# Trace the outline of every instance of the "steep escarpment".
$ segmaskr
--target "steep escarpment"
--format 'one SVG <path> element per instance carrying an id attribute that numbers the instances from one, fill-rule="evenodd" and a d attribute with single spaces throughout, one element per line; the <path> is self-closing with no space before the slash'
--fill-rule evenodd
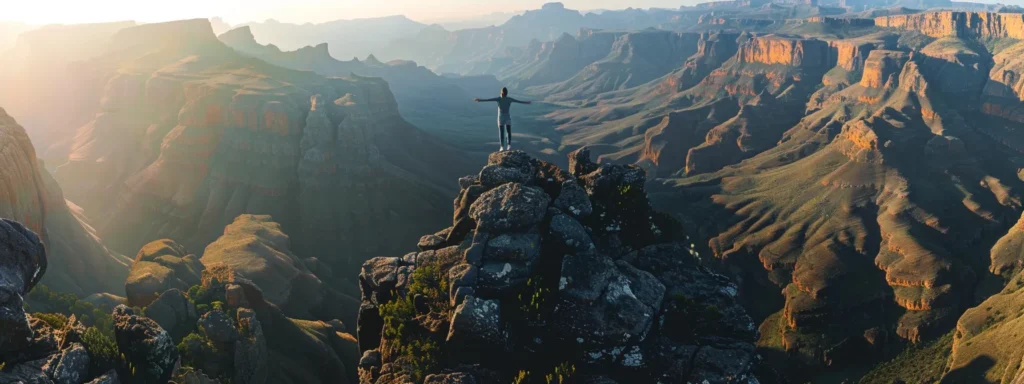
<path id="1" fill-rule="evenodd" d="M 902 15 L 882 16 L 875 18 L 875 26 L 913 31 L 934 37 L 991 38 L 1003 38 L 1024 39 L 1024 15 L 1019 13 L 963 12 L 950 11 L 930 12 Z"/>
<path id="2" fill-rule="evenodd" d="M 359 366 L 360 383 L 418 382 L 504 382 L 543 383 L 545 375 L 567 381 L 596 382 L 752 382 L 754 325 L 735 301 L 735 287 L 723 277 L 704 270 L 692 250 L 672 241 L 679 229 L 662 215 L 651 210 L 644 191 L 645 173 L 637 167 L 591 163 L 586 148 L 570 154 L 570 173 L 518 151 L 494 153 L 479 174 L 463 178 L 452 227 L 420 240 L 421 251 L 398 257 L 377 257 L 364 264 L 360 279 L 362 293 L 358 337 L 363 356 Z"/>
<path id="3" fill-rule="evenodd" d="M 1024 43 L 1018 43 L 993 56 L 993 65 L 984 86 L 982 98 L 983 102 L 981 109 L 985 114 L 1002 118 L 1017 123 L 1024 122 L 1024 106 L 1020 105 L 1024 97 L 1024 60 L 1021 55 L 1024 51 Z"/>
<path id="4" fill-rule="evenodd" d="M 733 167 L 688 178 L 668 180 L 653 189 L 652 198 L 660 207 L 678 212 L 709 239 L 706 247 L 740 283 L 740 295 L 761 325 L 761 343 L 812 364 L 841 364 L 844 355 L 870 353 L 895 338 L 918 340 L 946 332 L 970 303 L 976 283 L 988 273 L 990 245 L 1019 218 L 1020 198 L 1014 191 L 1021 186 L 1017 174 L 1016 148 L 992 139 L 989 124 L 967 118 L 974 115 L 969 99 L 946 97 L 961 92 L 963 85 L 939 79 L 950 61 L 939 61 L 937 55 L 873 49 L 864 62 L 862 79 L 828 96 L 782 136 L 778 144 Z M 998 264 L 1013 265 L 1011 250 Z"/>
<path id="5" fill-rule="evenodd" d="M 60 188 L 37 160 L 35 150 L 24 129 L 0 107 L 0 180 L 4 186 L 0 192 L 0 217 L 21 221 L 31 231 L 41 234 L 42 241 L 48 248 L 52 265 L 44 283 L 58 290 L 83 295 L 100 292 L 116 291 L 117 284 L 110 280 L 121 280 L 126 276 L 128 259 L 110 251 L 102 245 L 92 230 L 64 199 Z"/>
<path id="6" fill-rule="evenodd" d="M 777 95 L 792 86 L 800 88 L 805 93 L 812 83 L 817 83 L 823 74 L 833 66 L 830 57 L 829 44 L 822 40 L 775 35 L 754 37 L 741 44 L 734 58 L 720 68 L 714 71 L 699 84 L 688 92 L 694 93 L 694 97 L 714 98 L 726 95 L 739 97 L 742 101 L 750 100 L 766 89 L 770 93 Z"/>
<path id="7" fill-rule="evenodd" d="M 146 25 L 121 32 L 114 40 L 125 49 L 87 64 L 109 73 L 101 110 L 95 119 L 80 129 L 65 164 L 58 166 L 56 175 L 76 202 L 98 221 L 98 230 L 115 249 L 132 252 L 153 239 L 172 238 L 192 249 L 202 249 L 240 214 L 269 214 L 294 237 L 293 251 L 306 257 L 317 256 L 339 271 L 412 235 L 405 230 L 428 225 L 432 218 L 450 211 L 445 194 L 444 176 L 456 173 L 465 162 L 461 155 L 407 123 L 401 116 L 387 82 L 371 78 L 326 78 L 316 74 L 285 69 L 238 54 L 216 39 L 205 20 Z M 176 33 L 205 36 L 197 39 L 174 39 Z M 383 219 L 379 226 L 365 223 L 367 216 Z M 381 194 L 382 190 L 396 191 L 398 195 Z M 327 250 L 349 250 L 341 255 Z"/>

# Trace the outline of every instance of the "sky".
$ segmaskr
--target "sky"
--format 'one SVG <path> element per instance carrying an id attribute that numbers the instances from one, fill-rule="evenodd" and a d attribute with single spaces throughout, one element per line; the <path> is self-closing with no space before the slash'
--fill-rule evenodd
<path id="1" fill-rule="evenodd" d="M 192 18 L 206 18 L 218 16 L 232 24 L 270 19 L 296 23 L 312 22 L 316 23 L 335 20 L 387 16 L 401 14 L 418 21 L 458 20 L 496 12 L 512 12 L 538 8 L 547 1 L 540 0 L 282 0 L 64 0 L 4 0 L 0 20 L 21 22 L 36 25 L 86 23 L 132 20 L 143 22 L 156 22 Z M 694 4 L 699 0 L 562 0 L 567 8 L 584 10 L 595 9 L 621 9 L 629 7 L 648 8 L 652 7 L 675 8 L 686 3 Z"/>

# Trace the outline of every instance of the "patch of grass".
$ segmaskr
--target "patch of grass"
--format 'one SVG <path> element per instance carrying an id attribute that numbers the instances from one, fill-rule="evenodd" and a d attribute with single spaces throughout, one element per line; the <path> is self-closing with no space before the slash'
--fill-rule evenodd
<path id="1" fill-rule="evenodd" d="M 522 293 L 517 296 L 520 302 L 520 309 L 528 320 L 533 320 L 538 321 L 543 320 L 544 314 L 544 307 L 547 297 L 551 290 L 543 285 L 540 277 L 527 279 L 525 295 Z"/>
<path id="2" fill-rule="evenodd" d="M 566 384 L 575 382 L 576 368 L 574 364 L 568 362 L 564 362 L 553 367 L 549 373 L 543 374 L 533 374 L 531 371 L 521 370 L 513 377 L 512 384 Z"/>
<path id="3" fill-rule="evenodd" d="M 926 343 L 909 345 L 905 350 L 891 360 L 878 365 L 862 377 L 859 383 L 864 384 L 887 384 L 896 382 L 919 383 L 925 383 L 938 382 L 945 372 L 948 360 L 951 353 L 953 337 L 952 331 L 937 339 Z"/>

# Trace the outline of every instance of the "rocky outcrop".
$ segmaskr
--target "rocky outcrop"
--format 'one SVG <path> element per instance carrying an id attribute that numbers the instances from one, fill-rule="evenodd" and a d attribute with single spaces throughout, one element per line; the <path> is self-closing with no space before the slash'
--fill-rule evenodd
<path id="1" fill-rule="evenodd" d="M 173 240 L 163 239 L 152 242 L 141 248 L 135 259 L 124 287 L 127 297 L 128 305 L 139 307 L 145 307 L 166 291 L 173 289 L 186 292 L 191 286 L 199 284 L 201 272 L 203 267 L 198 258 L 192 254 L 188 254 L 184 247 Z"/>
<path id="2" fill-rule="evenodd" d="M 5 219 L 0 219 L 0 243 L 4 247 L 0 257 L 0 316 L 3 332 L 0 336 L 0 356 L 26 348 L 28 341 L 32 340 L 34 334 L 25 315 L 23 297 L 39 282 L 47 268 L 48 263 L 44 247 L 37 235 L 19 223 Z"/>
<path id="3" fill-rule="evenodd" d="M 464 178 L 462 195 L 455 203 L 470 206 L 466 216 L 457 217 L 446 241 L 402 257 L 379 257 L 366 262 L 360 275 L 363 303 L 360 310 L 359 339 L 363 355 L 359 367 L 361 383 L 412 382 L 437 383 L 505 382 L 516 376 L 541 377 L 559 365 L 567 379 L 613 383 L 652 380 L 674 381 L 743 382 L 752 381 L 754 324 L 735 300 L 736 287 L 720 276 L 701 268 L 689 248 L 668 241 L 678 233 L 671 220 L 652 210 L 646 198 L 644 172 L 637 167 L 591 163 L 586 147 L 570 155 L 569 173 L 517 150 L 492 154 L 481 175 Z M 412 355 L 402 352 L 411 345 L 430 346 Z M 459 230 L 460 222 L 471 220 L 468 230 Z"/>
<path id="4" fill-rule="evenodd" d="M 123 280 L 127 273 L 127 259 L 106 249 L 92 232 L 91 228 L 72 211 L 62 195 L 60 188 L 37 160 L 35 150 L 24 129 L 0 107 L 0 183 L 6 186 L 0 193 L 0 217 L 9 218 L 23 223 L 26 228 L 38 234 L 48 249 L 51 265 L 45 284 L 57 290 L 79 294 L 83 296 L 98 292 L 115 292 L 120 290 L 111 280 Z"/>
<path id="5" fill-rule="evenodd" d="M 344 319 L 352 322 L 345 310 L 346 306 L 351 309 L 356 308 L 355 300 L 343 296 L 325 283 L 308 268 L 307 264 L 314 266 L 315 260 L 304 260 L 294 255 L 290 249 L 290 237 L 281 231 L 281 226 L 268 216 L 241 215 L 225 228 L 222 236 L 208 246 L 200 260 L 205 266 L 222 265 L 229 267 L 240 276 L 250 280 L 262 290 L 264 299 L 278 306 L 290 317 L 312 319 Z M 326 277 L 331 277 L 328 271 L 323 271 Z"/>
<path id="6" fill-rule="evenodd" d="M 903 71 L 903 67 L 910 57 L 908 53 L 900 51 L 876 50 L 872 50 L 865 61 L 862 78 L 859 84 L 865 87 L 872 88 L 895 87 L 897 83 L 899 74 Z"/>
<path id="7" fill-rule="evenodd" d="M 125 356 L 125 365 L 118 370 L 118 375 L 124 383 L 160 383 L 169 381 L 178 362 L 179 354 L 172 339 L 167 332 L 152 320 L 137 314 L 133 309 L 120 305 L 114 309 L 113 313 L 115 337 L 119 351 Z"/>
<path id="8" fill-rule="evenodd" d="M 902 15 L 883 16 L 875 18 L 875 26 L 920 32 L 926 35 L 934 37 L 990 38 L 1003 38 L 1024 39 L 1024 15 L 1019 13 L 963 12 L 949 11 L 941 11 Z"/>

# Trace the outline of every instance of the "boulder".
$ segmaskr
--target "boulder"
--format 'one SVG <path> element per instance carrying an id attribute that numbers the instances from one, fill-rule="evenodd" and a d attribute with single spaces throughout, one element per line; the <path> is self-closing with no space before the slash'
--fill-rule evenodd
<path id="1" fill-rule="evenodd" d="M 250 280 L 261 289 L 266 300 L 278 306 L 290 317 L 331 319 L 343 316 L 344 311 L 340 306 L 340 300 L 335 300 L 340 294 L 323 282 L 306 267 L 306 263 L 292 253 L 290 237 L 284 233 L 280 225 L 271 216 L 242 214 L 236 217 L 219 238 L 207 246 L 201 259 L 204 265 L 223 264 L 229 267 L 238 275 Z"/>
<path id="2" fill-rule="evenodd" d="M 573 179 L 562 182 L 560 193 L 553 203 L 555 207 L 565 212 L 569 213 L 578 218 L 583 218 L 591 214 L 593 209 L 590 199 L 587 194 L 586 190 L 581 186 L 577 180 Z"/>
<path id="3" fill-rule="evenodd" d="M 447 340 L 453 351 L 457 351 L 463 358 L 472 360 L 475 352 L 480 351 L 487 351 L 491 352 L 505 349 L 507 343 L 506 334 L 501 327 L 500 316 L 500 303 L 496 300 L 486 300 L 471 296 L 465 298 L 464 302 L 457 307 L 452 317 Z"/>
<path id="4" fill-rule="evenodd" d="M 461 190 L 454 203 L 453 223 L 456 223 L 469 215 L 472 204 L 488 189 L 480 185 L 472 185 L 462 190 Z"/>
<path id="5" fill-rule="evenodd" d="M 528 228 L 538 223 L 543 219 L 550 201 L 550 197 L 539 189 L 530 187 L 517 183 L 508 183 L 486 192 L 472 204 L 469 214 L 477 222 L 477 231 L 492 232 L 504 232 Z"/>
<path id="6" fill-rule="evenodd" d="M 533 176 L 532 174 L 523 172 L 521 169 L 497 165 L 487 165 L 480 171 L 479 179 L 482 186 L 489 189 L 507 183 L 521 183 L 526 184 L 530 182 Z"/>
<path id="7" fill-rule="evenodd" d="M 89 373 L 90 356 L 83 345 L 79 343 L 73 343 L 70 347 L 61 351 L 58 359 L 55 359 L 55 365 L 52 371 L 52 379 L 55 384 L 77 384 L 82 383 Z M 43 371 L 49 371 L 46 366 Z"/>
<path id="8" fill-rule="evenodd" d="M 497 293 L 505 293 L 509 291 L 524 282 L 529 278 L 531 271 L 531 265 L 524 262 L 489 262 L 482 265 L 479 270 L 478 286 L 478 290 Z"/>
<path id="9" fill-rule="evenodd" d="M 232 319 L 223 311 L 214 309 L 203 315 L 198 324 L 203 330 L 206 336 L 215 343 L 229 344 L 235 342 L 239 336 L 238 330 L 233 323 Z"/>
<path id="10" fill-rule="evenodd" d="M 128 305 L 138 307 L 145 307 L 151 303 L 162 293 L 170 289 L 178 289 L 185 292 L 193 285 L 200 284 L 203 265 L 195 255 L 188 254 L 183 246 L 170 239 L 163 239 L 151 242 L 142 247 L 136 256 L 125 284 Z"/>
<path id="11" fill-rule="evenodd" d="M 448 281 L 453 293 L 458 287 L 476 287 L 479 275 L 479 268 L 470 264 L 459 264 L 448 270 Z"/>
<path id="12" fill-rule="evenodd" d="M 524 234 L 514 233 L 512 234 L 504 234 L 491 238 L 488 242 L 483 257 L 484 262 L 530 262 L 536 259 L 540 252 L 540 234 Z"/>
<path id="13" fill-rule="evenodd" d="M 38 236 L 19 223 L 5 219 L 0 219 L 0 330 L 0 355 L 20 350 L 28 346 L 34 335 L 24 311 L 23 296 L 31 290 L 43 275 L 47 265 L 45 249 Z"/>
<path id="14" fill-rule="evenodd" d="M 459 178 L 458 183 L 461 189 L 465 189 L 475 184 L 479 184 L 478 175 L 467 175 Z"/>
<path id="15" fill-rule="evenodd" d="M 595 246 L 588 232 L 580 222 L 566 214 L 557 214 L 552 217 L 549 227 L 549 232 L 558 243 L 561 246 L 575 254 L 575 253 L 586 252 L 594 249 Z"/>
<path id="16" fill-rule="evenodd" d="M 179 358 L 179 354 L 169 334 L 154 321 L 150 319 L 136 314 L 134 310 L 124 305 L 120 305 L 113 310 L 114 328 L 116 343 L 120 352 L 125 356 L 126 364 L 118 368 L 118 375 L 125 384 L 145 383 L 164 383 L 169 381 Z"/>
<path id="17" fill-rule="evenodd" d="M 371 367 L 379 367 L 381 364 L 381 355 L 379 350 L 374 349 L 365 351 L 360 359 L 359 364 L 360 367 L 368 368 Z"/>
<path id="18" fill-rule="evenodd" d="M 648 272 L 639 270 L 624 262 L 614 263 L 609 256 L 598 254 L 585 254 L 564 257 L 559 285 L 559 294 L 553 324 L 558 335 L 569 340 L 575 340 L 591 353 L 592 359 L 618 358 L 605 352 L 627 344 L 643 340 L 657 315 L 665 293 L 665 286 Z"/>
<path id="19" fill-rule="evenodd" d="M 156 300 L 146 308 L 146 315 L 158 324 L 171 335 L 172 339 L 179 340 L 187 335 L 191 332 L 199 318 L 194 303 L 179 290 L 172 289 L 165 292 Z"/>
<path id="20" fill-rule="evenodd" d="M 597 164 L 593 163 L 590 159 L 590 149 L 584 146 L 574 151 L 569 154 L 569 167 L 568 171 L 574 176 L 578 177 L 592 172 L 598 168 Z"/>

